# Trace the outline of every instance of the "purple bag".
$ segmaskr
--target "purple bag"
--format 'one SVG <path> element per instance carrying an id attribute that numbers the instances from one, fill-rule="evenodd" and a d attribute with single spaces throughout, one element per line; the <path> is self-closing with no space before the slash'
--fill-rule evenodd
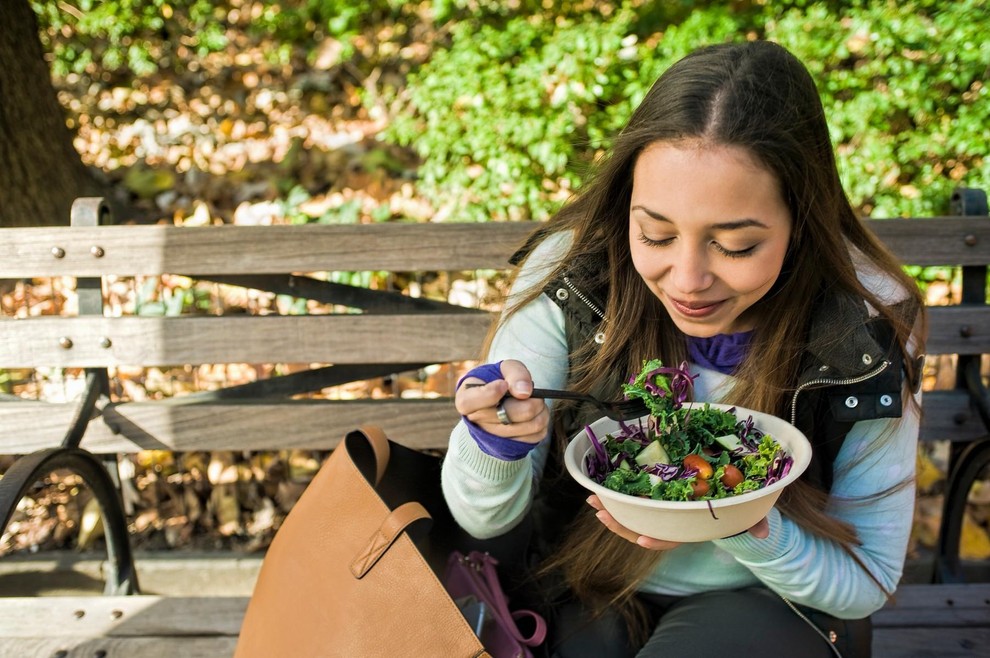
<path id="1" fill-rule="evenodd" d="M 544 618 L 536 612 L 525 610 L 510 612 L 507 598 L 500 585 L 496 569 L 497 561 L 487 553 L 473 551 L 465 555 L 455 550 L 449 556 L 443 581 L 448 592 L 455 601 L 481 603 L 480 609 L 484 615 L 476 631 L 485 649 L 495 658 L 534 658 L 530 648 L 537 646 L 545 640 L 547 630 Z M 519 628 L 520 621 L 534 629 L 528 637 L 523 635 Z"/>

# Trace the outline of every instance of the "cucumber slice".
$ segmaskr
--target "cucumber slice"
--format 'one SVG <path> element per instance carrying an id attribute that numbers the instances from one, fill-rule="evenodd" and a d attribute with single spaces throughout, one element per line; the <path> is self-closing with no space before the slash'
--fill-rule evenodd
<path id="1" fill-rule="evenodd" d="M 657 463 L 670 464 L 670 459 L 666 451 L 658 440 L 655 440 L 640 451 L 636 457 L 636 463 L 643 467 L 648 467 Z"/>
<path id="2" fill-rule="evenodd" d="M 740 440 L 737 435 L 724 435 L 726 436 L 716 437 L 714 440 L 727 450 L 731 451 L 736 449 L 742 447 Z"/>

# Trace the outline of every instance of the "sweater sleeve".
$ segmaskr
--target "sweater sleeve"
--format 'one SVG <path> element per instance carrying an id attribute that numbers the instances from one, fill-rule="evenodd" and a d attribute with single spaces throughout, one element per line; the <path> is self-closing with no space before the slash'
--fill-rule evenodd
<path id="1" fill-rule="evenodd" d="M 454 518 L 465 531 L 480 539 L 495 537 L 505 533 L 521 521 L 528 510 L 546 460 L 550 442 L 546 438 L 524 458 L 514 461 L 504 461 L 484 453 L 471 437 L 462 421 L 454 427 L 442 466 L 441 479 L 444 496 Z M 511 315 L 498 329 L 486 358 L 489 363 L 513 358 L 527 366 L 537 387 L 562 388 L 566 386 L 568 356 L 563 313 L 546 295 L 540 295 Z M 565 236 L 551 236 L 537 247 L 520 270 L 509 296 L 508 304 L 524 295 L 541 282 L 566 248 Z"/>
<path id="2" fill-rule="evenodd" d="M 770 535 L 763 541 L 747 534 L 714 542 L 769 587 L 784 597 L 840 618 L 853 619 L 867 617 L 885 604 L 887 592 L 892 593 L 901 577 L 913 518 L 920 394 L 916 406 L 909 405 L 902 418 L 864 421 L 855 424 L 847 436 L 834 464 L 836 475 L 830 495 L 828 513 L 854 527 L 862 544 L 851 549 L 868 573 L 836 542 L 813 535 L 774 509 L 769 513 Z"/>

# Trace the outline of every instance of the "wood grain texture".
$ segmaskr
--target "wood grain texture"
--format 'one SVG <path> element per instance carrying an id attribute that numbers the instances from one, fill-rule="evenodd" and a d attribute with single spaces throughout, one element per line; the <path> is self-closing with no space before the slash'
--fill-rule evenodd
<path id="1" fill-rule="evenodd" d="M 228 656 L 232 653 L 248 601 L 247 597 L 179 597 L 132 596 L 128 597 L 58 597 L 0 598 L 0 656 L 51 655 L 59 649 L 69 651 L 68 655 L 91 656 L 101 649 L 108 651 L 108 655 L 174 656 Z M 898 589 L 897 600 L 875 614 L 874 654 L 876 658 L 929 658 L 933 656 L 956 658 L 983 656 L 990 643 L 990 604 L 987 599 L 987 584 L 965 585 L 908 585 Z M 942 614 L 945 609 L 956 609 L 955 619 Z M 154 653 L 159 649 L 167 649 L 171 653 Z"/>
<path id="2" fill-rule="evenodd" d="M 293 226 L 215 226 L 192 228 L 169 226 L 123 226 L 4 229 L 0 243 L 0 278 L 70 275 L 76 276 L 176 274 L 265 274 L 295 272 L 350 271 L 435 271 L 509 268 L 507 259 L 538 225 L 530 223 L 439 223 L 429 224 L 315 225 Z M 92 247 L 100 247 L 104 254 L 97 259 L 91 252 Z M 52 254 L 54 247 L 63 250 L 64 256 L 56 259 Z"/>
<path id="3" fill-rule="evenodd" d="M 344 225 L 175 227 L 171 226 L 121 226 L 5 229 L 0 244 L 0 278 L 66 275 L 81 276 L 158 274 L 163 273 L 206 274 L 261 274 L 299 272 L 387 270 L 409 271 L 505 269 L 508 258 L 539 224 L 514 222 L 477 224 L 467 223 Z M 990 222 L 980 217 L 935 217 L 910 219 L 867 220 L 867 225 L 906 263 L 918 265 L 978 265 L 990 262 Z M 96 259 L 90 250 L 98 245 L 105 255 Z M 64 250 L 63 258 L 52 257 L 53 247 Z"/>
<path id="4" fill-rule="evenodd" d="M 941 584 L 937 585 L 919 584 L 901 586 L 895 593 L 894 599 L 873 616 L 874 627 L 903 627 L 907 628 L 923 626 L 954 627 L 981 627 L 990 629 L 990 583 L 972 583 L 968 584 Z"/>
<path id="5" fill-rule="evenodd" d="M 161 366 L 212 363 L 440 363 L 477 358 L 480 346 L 492 320 L 488 314 L 418 314 L 372 315 L 121 317 L 44 317 L 0 320 L 0 365 L 10 368 L 46 366 L 65 367 Z M 64 347 L 67 338 L 72 347 Z"/>
<path id="6" fill-rule="evenodd" d="M 929 337 L 926 347 L 927 354 L 981 354 L 990 353 L 990 306 L 983 305 L 979 306 L 937 306 L 928 308 L 929 328 Z"/>
<path id="7" fill-rule="evenodd" d="M 103 417 L 91 420 L 81 446 L 96 453 L 133 452 L 148 449 L 185 451 L 196 450 L 271 450 L 292 448 L 331 450 L 346 432 L 369 422 L 379 425 L 397 442 L 415 449 L 445 449 L 451 430 L 459 418 L 450 399 L 428 400 L 344 400 L 224 401 L 183 405 L 180 400 L 120 404 L 104 408 Z M 0 401 L 0 427 L 4 428 L 0 454 L 21 454 L 59 445 L 72 417 L 73 405 Z"/>
<path id="8" fill-rule="evenodd" d="M 931 628 L 917 627 L 915 628 L 880 629 L 874 633 L 873 646 L 873 658 L 986 658 L 990 644 L 990 628 Z"/>
<path id="9" fill-rule="evenodd" d="M 0 606 L 4 637 L 139 637 L 152 635 L 175 636 L 235 636 L 239 633 L 241 622 L 247 603 L 247 597 L 171 597 L 136 595 L 131 596 L 53 597 L 22 597 L 0 598 Z"/>
<path id="10" fill-rule="evenodd" d="M 491 322 L 490 314 L 432 313 L 387 315 L 232 316 L 134 317 L 42 317 L 0 320 L 0 365 L 7 368 L 62 367 L 162 366 L 210 363 L 437 363 L 475 359 Z M 930 308 L 928 354 L 978 354 L 990 352 L 990 307 L 951 306 Z"/>
<path id="11" fill-rule="evenodd" d="M 900 219 L 871 219 L 866 222 L 868 226 L 894 253 L 904 263 L 925 266 L 948 265 L 985 265 L 990 262 L 990 218 L 971 217 L 931 217 Z"/>
<path id="12" fill-rule="evenodd" d="M 266 450 L 288 448 L 328 450 L 336 446 L 342 434 L 367 421 L 378 423 L 398 442 L 416 449 L 445 449 L 450 431 L 459 418 L 450 399 L 402 400 L 228 400 L 186 404 L 180 397 L 168 401 L 115 404 L 103 409 L 103 416 L 90 421 L 82 446 L 97 453 L 132 453 L 143 449 L 192 450 Z M 0 427 L 4 428 L 0 454 L 22 454 L 59 445 L 74 414 L 73 404 L 0 400 Z M 920 440 L 970 441 L 985 436 L 985 428 L 970 408 L 967 394 L 955 391 L 926 392 Z"/>
<path id="13" fill-rule="evenodd" d="M 34 638 L 0 638 L 0 658 L 213 658 L 229 658 L 233 656 L 236 645 L 236 637 L 186 637 L 154 636 L 138 638 L 121 638 L 49 637 L 43 636 Z"/>

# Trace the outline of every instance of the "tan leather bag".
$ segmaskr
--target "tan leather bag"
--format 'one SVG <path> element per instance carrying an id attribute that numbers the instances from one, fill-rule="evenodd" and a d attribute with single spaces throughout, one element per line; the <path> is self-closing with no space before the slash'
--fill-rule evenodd
<path id="1" fill-rule="evenodd" d="M 380 428 L 367 426 L 348 434 L 326 461 L 280 527 L 266 555 L 245 616 L 234 658 L 270 658 L 278 656 L 370 658 L 378 656 L 414 656 L 452 658 L 477 658 L 490 656 L 405 530 L 413 522 L 430 516 L 419 502 L 408 502 L 391 511 L 375 490 L 385 472 L 390 453 L 389 442 Z M 358 464 L 366 465 L 367 477 Z"/>

